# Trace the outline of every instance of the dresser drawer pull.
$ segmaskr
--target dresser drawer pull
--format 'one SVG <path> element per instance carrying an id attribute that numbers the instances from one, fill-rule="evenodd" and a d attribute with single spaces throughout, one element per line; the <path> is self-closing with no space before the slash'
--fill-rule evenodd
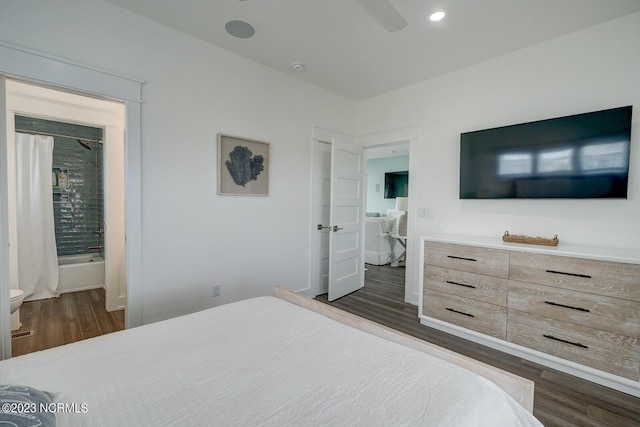
<path id="1" fill-rule="evenodd" d="M 476 289 L 476 287 L 472 285 L 465 284 L 452 281 L 447 281 L 445 282 L 454 285 L 465 287 L 469 288 Z"/>
<path id="2" fill-rule="evenodd" d="M 556 274 L 566 275 L 570 276 L 586 278 L 590 278 L 593 276 L 583 274 L 575 273 L 571 273 L 559 271 L 551 270 L 546 270 L 546 272 Z"/>
<path id="3" fill-rule="evenodd" d="M 464 315 L 470 317 L 475 317 L 474 315 L 467 313 L 463 312 L 447 307 L 446 306 L 446 310 L 459 314 Z"/>
<path id="4" fill-rule="evenodd" d="M 566 340 L 555 337 L 551 335 L 542 335 L 546 338 L 557 341 L 576 346 L 581 348 L 588 349 L 588 346 L 585 345 L 580 343 L 576 343 Z"/>
<path id="5" fill-rule="evenodd" d="M 577 307 L 561 304 L 550 301 L 545 301 L 545 305 L 546 304 L 554 306 L 566 308 L 583 312 L 591 312 L 589 311 L 591 310 L 580 307 Z"/>
<path id="6" fill-rule="evenodd" d="M 460 260 L 476 262 L 478 260 L 471 258 L 462 257 L 449 255 L 447 257 L 452 259 L 456 259 Z"/>

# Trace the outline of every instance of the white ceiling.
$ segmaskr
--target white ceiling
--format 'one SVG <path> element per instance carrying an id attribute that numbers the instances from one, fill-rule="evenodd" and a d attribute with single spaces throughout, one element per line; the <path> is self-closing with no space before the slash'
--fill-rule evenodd
<path id="1" fill-rule="evenodd" d="M 407 27 L 395 33 L 387 32 L 354 0 L 106 0 L 111 3 L 195 37 L 354 100 L 362 100 L 565 34 L 640 10 L 640 0 L 389 0 L 409 23 Z M 245 20 L 255 28 L 255 36 L 245 39 L 234 38 L 225 31 L 225 23 L 231 20 Z M 433 9 L 446 9 L 449 15 L 444 21 L 435 24 L 428 21 L 427 16 Z M 304 63 L 304 71 L 298 72 L 291 69 L 291 62 Z"/>

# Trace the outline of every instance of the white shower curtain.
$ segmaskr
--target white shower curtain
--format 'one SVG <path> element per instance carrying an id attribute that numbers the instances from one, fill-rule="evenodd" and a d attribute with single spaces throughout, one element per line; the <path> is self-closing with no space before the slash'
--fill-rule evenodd
<path id="1" fill-rule="evenodd" d="M 57 252 L 54 225 L 52 175 L 53 149 L 54 137 L 16 133 L 17 185 L 18 268 L 19 278 L 19 288 L 25 292 L 26 300 L 37 300 L 57 296 L 58 272 Z"/>

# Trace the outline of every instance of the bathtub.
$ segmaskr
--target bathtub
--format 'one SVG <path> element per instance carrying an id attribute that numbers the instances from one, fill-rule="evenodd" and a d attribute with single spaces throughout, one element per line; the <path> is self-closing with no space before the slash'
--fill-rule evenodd
<path id="1" fill-rule="evenodd" d="M 58 286 L 57 291 L 60 293 L 67 293 L 104 287 L 105 279 L 105 263 L 102 257 L 97 254 L 82 254 L 78 255 L 58 256 L 59 274 Z"/>

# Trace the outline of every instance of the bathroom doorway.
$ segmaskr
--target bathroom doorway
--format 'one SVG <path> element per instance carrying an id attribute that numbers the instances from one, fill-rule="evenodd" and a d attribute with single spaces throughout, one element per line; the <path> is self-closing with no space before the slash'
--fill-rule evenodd
<path id="1" fill-rule="evenodd" d="M 58 265 L 58 293 L 81 292 L 99 288 L 104 288 L 104 310 L 109 311 L 124 310 L 126 303 L 126 280 L 124 222 L 124 104 L 42 87 L 8 79 L 6 84 L 7 116 L 7 148 L 8 160 L 16 157 L 16 132 L 27 135 L 45 135 L 53 138 L 53 162 L 51 170 Z M 15 162 L 9 161 L 8 179 L 9 278 L 10 288 L 20 288 L 18 253 L 20 231 L 17 209 L 17 191 Z M 19 310 L 11 315 L 11 330 L 20 326 Z"/>

